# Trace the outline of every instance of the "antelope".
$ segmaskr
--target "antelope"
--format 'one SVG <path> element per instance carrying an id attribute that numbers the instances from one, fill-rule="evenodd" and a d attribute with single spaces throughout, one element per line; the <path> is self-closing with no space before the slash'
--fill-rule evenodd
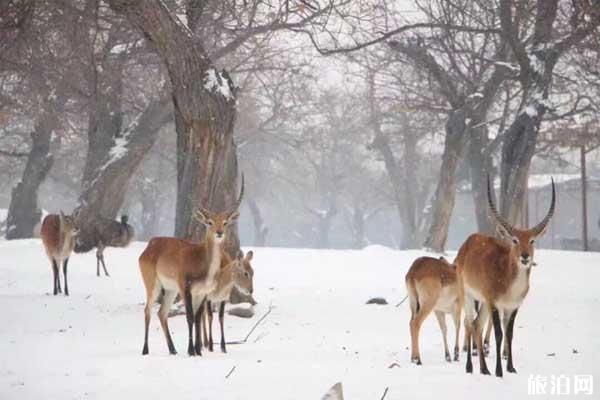
<path id="1" fill-rule="evenodd" d="M 96 248 L 97 270 L 97 276 L 100 277 L 100 264 L 102 266 L 105 276 L 109 276 L 104 259 L 103 252 L 106 247 L 127 247 L 133 239 L 134 234 L 134 230 L 132 226 L 128 224 L 128 215 L 122 215 L 120 221 L 116 221 L 112 219 L 101 217 L 94 218 L 92 224 L 88 229 L 84 229 L 77 241 L 75 248 L 75 253 L 84 253 Z"/>
<path id="2" fill-rule="evenodd" d="M 411 362 L 421 365 L 419 346 L 419 332 L 422 324 L 431 311 L 435 312 L 443 337 L 445 356 L 446 361 L 451 362 L 447 341 L 447 330 L 445 318 L 446 313 L 452 314 L 454 322 L 456 334 L 454 350 L 454 360 L 458 362 L 459 348 L 460 314 L 461 310 L 458 296 L 457 279 L 455 267 L 444 258 L 420 257 L 414 261 L 406 275 L 405 281 L 409 298 L 411 313 L 410 325 L 411 343 Z"/>
<path id="3" fill-rule="evenodd" d="M 41 237 L 47 255 L 51 263 L 53 271 L 53 294 L 62 293 L 60 282 L 60 273 L 59 269 L 62 262 L 64 281 L 64 292 L 65 296 L 69 295 L 67 275 L 67 268 L 70 255 L 74 247 L 75 237 L 78 232 L 74 222 L 74 217 L 65 215 L 61 210 L 60 215 L 54 214 L 49 214 L 44 219 L 41 228 Z"/>
<path id="4" fill-rule="evenodd" d="M 206 227 L 205 240 L 197 244 L 174 238 L 158 237 L 151 239 L 139 259 L 139 265 L 146 292 L 145 321 L 145 334 L 142 355 L 148 354 L 148 335 L 152 304 L 163 290 L 158 315 L 166 340 L 170 354 L 177 354 L 168 327 L 168 312 L 177 294 L 184 300 L 188 330 L 188 356 L 201 355 L 200 325 L 204 306 L 207 296 L 218 288 L 218 279 L 224 253 L 223 247 L 226 239 L 226 228 L 237 220 L 244 189 L 243 175 L 242 186 L 237 202 L 231 210 L 219 213 L 213 213 L 205 209 L 194 211 L 194 217 Z M 196 334 L 194 347 L 193 338 L 194 326 Z"/>
<path id="5" fill-rule="evenodd" d="M 467 348 L 466 373 L 472 373 L 471 344 L 474 334 L 478 349 L 482 349 L 482 328 L 491 313 L 496 345 L 496 367 L 495 374 L 498 378 L 503 376 L 500 350 L 504 332 L 506 336 L 505 345 L 507 352 L 507 372 L 516 373 L 513 363 L 512 346 L 514 323 L 519 308 L 528 292 L 530 274 L 533 261 L 535 240 L 544 234 L 554 213 L 556 197 L 554 181 L 552 179 L 552 196 L 549 211 L 542 221 L 534 227 L 526 230 L 515 228 L 499 214 L 493 202 L 491 184 L 488 176 L 488 186 L 487 190 L 489 211 L 494 220 L 500 239 L 477 233 L 470 236 L 461 247 L 456 258 L 460 297 L 466 314 Z M 478 351 L 481 374 L 490 374 L 486 364 L 484 351 Z M 476 317 L 475 300 L 481 305 Z M 502 324 L 499 318 L 502 312 Z"/>
<path id="6" fill-rule="evenodd" d="M 226 349 L 224 333 L 224 315 L 225 303 L 229 301 L 234 285 L 231 284 L 227 285 L 218 285 L 214 292 L 208 295 L 206 305 L 206 320 L 203 326 L 204 344 L 212 353 L 213 349 L 213 344 L 212 329 L 213 313 L 212 304 L 219 304 L 219 320 L 221 336 L 220 348 L 223 353 L 226 353 Z M 250 263 L 253 258 L 253 251 L 248 251 L 246 255 L 240 250 L 237 255 L 237 261 L 243 269 L 246 277 L 250 280 L 250 288 L 244 292 L 240 291 L 243 295 L 252 295 L 253 291 L 253 284 L 254 271 Z M 208 334 L 206 329 L 208 325 Z"/>

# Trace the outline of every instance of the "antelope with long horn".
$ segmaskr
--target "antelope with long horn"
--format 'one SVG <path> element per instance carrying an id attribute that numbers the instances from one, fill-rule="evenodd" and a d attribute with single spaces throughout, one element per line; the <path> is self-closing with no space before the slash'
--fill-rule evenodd
<path id="1" fill-rule="evenodd" d="M 142 355 L 148 354 L 148 336 L 152 305 L 164 289 L 158 314 L 170 354 L 177 354 L 168 327 L 168 312 L 178 293 L 184 301 L 188 326 L 188 352 L 190 356 L 201 355 L 200 327 L 203 307 L 208 294 L 217 290 L 219 273 L 224 262 L 229 262 L 230 258 L 225 258 L 224 246 L 227 228 L 237 220 L 244 189 L 244 179 L 242 174 L 242 182 L 239 196 L 233 208 L 221 213 L 214 213 L 204 209 L 197 210 L 193 216 L 206 226 L 205 240 L 197 244 L 175 238 L 165 237 L 152 238 L 138 260 L 147 296 L 145 311 L 145 334 Z M 195 329 L 195 346 L 193 340 L 193 331 Z"/>
<path id="2" fill-rule="evenodd" d="M 500 239 L 480 234 L 472 234 L 460 248 L 456 259 L 459 287 L 459 294 L 466 314 L 467 350 L 466 372 L 472 374 L 471 345 L 474 334 L 478 349 L 483 349 L 482 338 L 482 328 L 491 313 L 496 343 L 496 367 L 495 374 L 499 377 L 503 376 L 500 350 L 504 332 L 506 336 L 507 362 L 507 372 L 516 373 L 513 363 L 512 344 L 514 324 L 518 310 L 528 292 L 531 268 L 533 264 L 535 240 L 544 234 L 554 213 L 556 198 L 554 181 L 552 179 L 552 196 L 549 211 L 542 221 L 531 229 L 517 229 L 499 214 L 493 202 L 491 184 L 488 176 L 488 186 L 487 190 L 489 210 L 495 222 Z M 485 359 L 484 351 L 478 351 L 481 374 L 489 374 Z M 476 314 L 475 303 L 476 299 L 481 306 Z M 499 318 L 502 312 L 502 322 Z"/>
<path id="3" fill-rule="evenodd" d="M 405 279 L 411 312 L 410 326 L 411 342 L 411 362 L 421 365 L 419 346 L 419 334 L 421 325 L 430 313 L 434 311 L 442 333 L 445 353 L 445 358 L 449 363 L 452 359 L 448 347 L 445 314 L 450 313 L 453 318 L 456 333 L 454 351 L 454 360 L 458 362 L 459 352 L 459 339 L 461 307 L 458 296 L 457 279 L 455 266 L 451 264 L 444 258 L 420 257 L 414 261 L 406 275 Z"/>

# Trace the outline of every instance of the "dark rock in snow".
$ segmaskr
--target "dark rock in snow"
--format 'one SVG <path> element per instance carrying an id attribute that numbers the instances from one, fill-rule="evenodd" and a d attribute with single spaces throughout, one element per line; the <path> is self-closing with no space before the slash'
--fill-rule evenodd
<path id="1" fill-rule="evenodd" d="M 366 304 L 372 304 L 383 305 L 387 305 L 388 303 L 385 298 L 379 297 L 374 297 L 376 298 L 372 298 L 367 301 Z"/>

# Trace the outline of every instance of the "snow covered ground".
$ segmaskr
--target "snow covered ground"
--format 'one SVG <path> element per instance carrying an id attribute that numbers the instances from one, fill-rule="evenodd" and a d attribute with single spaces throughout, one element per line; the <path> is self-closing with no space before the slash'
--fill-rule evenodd
<path id="1" fill-rule="evenodd" d="M 433 315 L 424 325 L 421 337 L 422 367 L 409 364 L 408 304 L 393 306 L 405 296 L 404 275 L 412 260 L 423 253 L 418 251 L 396 251 L 376 246 L 360 251 L 343 251 L 255 248 L 255 295 L 258 303 L 254 319 L 226 318 L 227 340 L 241 340 L 272 302 L 274 309 L 244 345 L 229 345 L 227 355 L 218 351 L 191 358 L 186 355 L 187 338 L 185 316 L 172 317 L 170 325 L 179 355 L 170 357 L 155 313 L 151 324 L 149 356 L 142 357 L 144 293 L 136 261 L 145 244 L 135 243 L 127 249 L 110 249 L 105 253 L 111 278 L 96 278 L 94 253 L 72 256 L 69 271 L 71 297 L 51 296 L 51 270 L 39 240 L 0 242 L 0 306 L 5 313 L 0 329 L 0 399 L 192 399 L 319 399 L 335 382 L 342 381 L 346 399 L 380 399 L 386 387 L 390 387 L 385 399 L 446 398 L 476 398 L 497 399 L 527 397 L 529 375 L 548 377 L 547 390 L 550 394 L 552 376 L 593 375 L 600 386 L 600 324 L 597 318 L 600 305 L 600 255 L 538 250 L 530 293 L 516 321 L 514 349 L 517 375 L 506 374 L 504 378 L 464 374 L 464 353 L 460 362 L 448 364 L 443 358 L 442 338 Z M 386 297 L 390 306 L 364 305 L 373 296 Z"/>

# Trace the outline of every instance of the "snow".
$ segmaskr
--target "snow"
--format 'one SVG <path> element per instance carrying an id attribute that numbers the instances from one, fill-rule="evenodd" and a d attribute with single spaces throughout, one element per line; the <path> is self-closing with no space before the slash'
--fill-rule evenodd
<path id="1" fill-rule="evenodd" d="M 105 256 L 112 274 L 111 278 L 96 278 L 94 253 L 73 256 L 69 265 L 70 297 L 51 296 L 51 270 L 39 240 L 0 242 L 0 296 L 5 322 L 0 327 L 0 399 L 125 399 L 129 398 L 268 399 L 319 399 L 337 382 L 341 382 L 346 399 L 376 399 L 389 387 L 386 399 L 453 398 L 527 398 L 529 376 L 547 376 L 549 391 L 551 375 L 600 375 L 596 354 L 600 346 L 600 326 L 596 319 L 600 296 L 596 286 L 600 276 L 600 254 L 554 251 L 536 251 L 537 267 L 532 271 L 531 288 L 516 320 L 514 345 L 515 365 L 520 374 L 507 374 L 503 379 L 464 372 L 464 353 L 459 363 L 447 363 L 443 358 L 442 338 L 433 315 L 423 324 L 420 343 L 423 366 L 409 364 L 408 301 L 397 308 L 393 306 L 405 296 L 404 276 L 409 265 L 422 251 L 396 251 L 378 245 L 355 251 L 254 248 L 256 315 L 251 320 L 226 316 L 227 340 L 242 340 L 272 302 L 273 311 L 243 345 L 229 345 L 227 354 L 216 352 L 193 358 L 186 356 L 187 330 L 184 316 L 170 318 L 170 326 L 179 355 L 169 356 L 155 311 L 152 315 L 149 356 L 141 356 L 143 337 L 143 304 L 145 295 L 136 261 L 145 244 L 133 243 L 128 249 L 107 249 Z M 386 297 L 390 306 L 365 305 L 367 299 L 377 296 Z M 449 340 L 454 340 L 450 321 Z M 487 361 L 493 371 L 493 357 Z M 235 367 L 229 378 L 224 377 Z"/>
<path id="2" fill-rule="evenodd" d="M 210 68 L 206 73 L 204 80 L 204 88 L 209 91 L 220 93 L 225 99 L 229 100 L 233 99 L 233 95 L 231 91 L 227 82 L 227 79 L 214 68 Z"/>
<path id="3" fill-rule="evenodd" d="M 533 118 L 537 116 L 537 111 L 533 105 L 529 105 L 524 109 L 524 113 Z"/>

